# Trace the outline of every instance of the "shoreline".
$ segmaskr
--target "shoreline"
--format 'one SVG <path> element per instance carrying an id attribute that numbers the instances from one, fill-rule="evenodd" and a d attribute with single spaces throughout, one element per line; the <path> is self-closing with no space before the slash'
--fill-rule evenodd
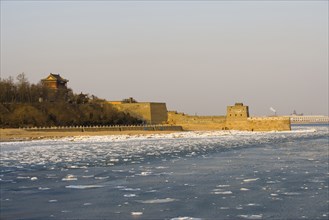
<path id="1" fill-rule="evenodd" d="M 135 135 L 140 135 L 145 136 L 143 135 L 158 134 L 166 134 L 184 132 L 184 131 L 146 131 L 137 130 L 123 131 L 83 131 L 85 132 L 79 131 L 35 131 L 29 130 L 29 131 L 22 129 L 16 129 L 6 128 L 4 129 L 0 129 L 0 142 L 12 142 L 29 141 L 33 140 L 54 139 L 59 139 L 68 137 L 91 136 L 97 136 L 120 135 L 126 135 L 130 136 Z"/>
<path id="2" fill-rule="evenodd" d="M 163 134 L 182 133 L 194 131 L 197 132 L 214 132 L 218 131 L 225 132 L 234 132 L 234 130 L 227 130 L 223 131 L 214 126 L 199 126 L 195 127 L 191 126 L 184 126 L 185 129 L 181 130 L 127 130 L 117 131 L 91 130 L 79 131 L 75 130 L 71 131 L 63 130 L 28 130 L 16 128 L 0 128 L 0 143 L 9 142 L 34 141 L 32 140 L 57 140 L 70 137 L 82 137 L 105 136 L 120 136 L 124 135 L 131 136 L 144 136 L 158 134 Z M 274 130 L 272 131 L 257 131 L 262 133 L 271 132 L 279 132 Z M 293 126 L 298 126 L 297 124 Z"/>

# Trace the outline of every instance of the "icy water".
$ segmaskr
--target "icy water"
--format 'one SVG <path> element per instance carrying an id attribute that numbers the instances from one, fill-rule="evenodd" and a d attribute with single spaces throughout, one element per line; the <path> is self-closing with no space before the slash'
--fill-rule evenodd
<path id="1" fill-rule="evenodd" d="M 328 160 L 328 126 L 294 126 L 293 131 L 264 133 L 258 132 L 191 132 L 161 135 L 137 136 L 114 136 L 69 138 L 58 140 L 49 140 L 1 143 L 1 171 L 0 175 L 1 191 L 1 202 L 0 207 L 1 219 L 156 219 L 181 220 L 214 219 L 328 219 L 329 214 L 328 183 L 329 179 Z"/>

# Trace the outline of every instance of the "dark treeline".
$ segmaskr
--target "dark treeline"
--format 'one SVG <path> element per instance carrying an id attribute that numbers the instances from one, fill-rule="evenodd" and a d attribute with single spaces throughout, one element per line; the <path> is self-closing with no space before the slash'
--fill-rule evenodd
<path id="1" fill-rule="evenodd" d="M 84 94 L 74 94 L 71 89 L 60 89 L 56 90 L 50 89 L 41 83 L 35 84 L 30 84 L 24 73 L 17 75 L 16 81 L 11 77 L 4 79 L 0 79 L 0 127 L 6 127 L 47 126 L 76 126 L 107 125 L 140 124 L 143 122 L 127 114 L 119 112 L 110 105 L 105 103 L 104 100 L 97 98 L 96 96 Z"/>

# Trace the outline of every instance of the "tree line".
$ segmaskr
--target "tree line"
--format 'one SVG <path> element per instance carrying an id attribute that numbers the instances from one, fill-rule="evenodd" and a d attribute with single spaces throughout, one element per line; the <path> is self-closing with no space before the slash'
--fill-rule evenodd
<path id="1" fill-rule="evenodd" d="M 83 94 L 84 93 L 76 94 L 70 88 L 56 90 L 48 88 L 41 82 L 34 84 L 30 83 L 24 73 L 17 75 L 16 80 L 11 77 L 4 79 L 0 79 L 0 127 L 7 128 L 42 126 L 73 126 L 112 125 L 127 125 L 142 124 L 143 122 L 123 112 L 119 112 L 109 104 L 93 95 Z"/>

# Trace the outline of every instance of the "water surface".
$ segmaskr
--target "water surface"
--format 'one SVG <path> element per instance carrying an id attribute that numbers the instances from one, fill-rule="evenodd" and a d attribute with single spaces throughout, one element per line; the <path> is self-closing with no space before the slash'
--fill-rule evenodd
<path id="1" fill-rule="evenodd" d="M 1 218 L 8 219 L 182 219 L 328 219 L 328 182 L 329 178 L 328 163 L 328 126 L 294 126 L 291 132 L 230 132 L 226 131 L 212 132 L 190 132 L 161 135 L 133 136 L 76 137 L 57 140 L 44 140 L 38 141 L 1 143 L 1 171 L 0 175 L 1 191 Z"/>

